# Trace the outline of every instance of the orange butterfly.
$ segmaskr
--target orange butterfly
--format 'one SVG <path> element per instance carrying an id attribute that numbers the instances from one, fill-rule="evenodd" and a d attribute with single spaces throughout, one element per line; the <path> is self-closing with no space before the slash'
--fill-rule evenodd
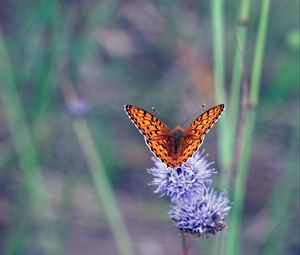
<path id="1" fill-rule="evenodd" d="M 225 107 L 223 103 L 208 110 L 199 116 L 185 129 L 179 125 L 178 125 L 172 130 L 165 124 L 157 118 L 148 112 L 133 105 L 125 105 L 124 108 L 129 117 L 144 137 L 146 143 L 155 156 L 163 162 L 169 167 L 179 167 L 191 157 L 199 148 L 203 142 L 205 135 L 211 128 L 221 115 Z"/>

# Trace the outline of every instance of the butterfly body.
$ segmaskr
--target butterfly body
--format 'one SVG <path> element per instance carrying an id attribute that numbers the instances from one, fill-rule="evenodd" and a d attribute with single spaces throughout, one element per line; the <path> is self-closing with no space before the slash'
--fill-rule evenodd
<path id="1" fill-rule="evenodd" d="M 178 151 L 180 144 L 182 138 L 184 134 L 184 129 L 179 125 L 177 126 L 171 131 L 171 135 L 174 145 L 174 151 L 173 151 L 175 155 L 179 152 Z"/>
<path id="2" fill-rule="evenodd" d="M 165 124 L 153 115 L 146 111 L 135 106 L 129 105 L 125 105 L 125 110 L 129 117 L 144 137 L 146 143 L 155 156 L 157 157 L 169 167 L 176 168 L 174 167 L 179 167 L 198 150 L 202 143 L 205 135 L 210 129 L 220 116 L 223 111 L 225 106 L 222 104 L 214 107 L 205 112 L 198 117 L 185 129 L 179 125 L 178 125 L 172 130 Z"/>

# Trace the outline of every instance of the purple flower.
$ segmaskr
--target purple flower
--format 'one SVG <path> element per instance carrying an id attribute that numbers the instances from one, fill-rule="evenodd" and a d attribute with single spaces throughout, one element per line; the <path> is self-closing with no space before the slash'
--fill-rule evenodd
<path id="1" fill-rule="evenodd" d="M 189 202 L 192 198 L 202 196 L 204 191 L 206 187 L 210 186 L 211 182 L 210 177 L 217 172 L 211 166 L 214 162 L 208 162 L 207 158 L 208 154 L 204 155 L 204 151 L 200 152 L 202 153 L 197 153 L 192 157 L 185 163 L 179 168 L 175 169 L 168 167 L 157 158 L 152 158 L 155 164 L 153 168 L 148 169 L 148 173 L 154 176 L 153 181 L 149 184 L 152 185 L 157 186 L 156 190 L 153 192 L 158 193 L 162 196 L 166 195 L 170 197 L 172 202 L 181 201 Z"/>
<path id="2" fill-rule="evenodd" d="M 203 236 L 207 237 L 216 233 L 222 230 L 225 226 L 224 220 L 230 209 L 231 208 L 229 199 L 227 198 L 225 193 L 221 193 L 219 194 L 210 187 L 205 187 L 202 196 L 192 196 L 189 203 L 182 201 L 178 201 L 171 206 L 171 210 L 169 212 L 169 217 L 173 220 L 180 231 L 194 235 L 198 237 Z"/>
<path id="3" fill-rule="evenodd" d="M 162 196 L 166 195 L 170 197 L 171 201 L 171 208 L 169 212 L 169 216 L 174 222 L 180 231 L 194 235 L 198 237 L 203 236 L 207 237 L 216 233 L 224 229 L 225 225 L 224 220 L 230 209 L 231 205 L 229 200 L 224 192 L 218 193 L 211 188 L 211 176 L 216 173 L 215 169 L 211 167 L 213 163 L 207 160 L 208 154 L 204 154 L 204 149 L 201 153 L 197 153 L 192 157 L 188 159 L 185 163 L 176 169 L 168 167 L 157 158 L 152 158 L 155 164 L 153 168 L 148 169 L 148 173 L 154 176 L 154 180 L 149 184 L 157 187 L 154 193 L 158 193 Z"/>

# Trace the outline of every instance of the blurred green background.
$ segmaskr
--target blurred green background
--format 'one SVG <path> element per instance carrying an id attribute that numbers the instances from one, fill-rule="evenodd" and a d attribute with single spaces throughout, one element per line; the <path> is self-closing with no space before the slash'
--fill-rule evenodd
<path id="1" fill-rule="evenodd" d="M 181 254 L 181 240 L 178 232 L 168 217 L 169 201 L 152 193 L 155 188 L 147 185 L 151 180 L 145 169 L 152 167 L 151 154 L 140 135 L 127 117 L 123 109 L 123 104 L 132 104 L 151 111 L 152 105 L 163 115 L 159 117 L 172 127 L 187 120 L 218 103 L 227 103 L 231 90 L 235 51 L 244 43 L 240 36 L 238 18 L 242 1 L 219 1 L 221 9 L 216 8 L 213 1 L 144 0 L 62 1 L 4 1 L 0 2 L 0 254 L 135 254 L 148 255 Z M 243 200 L 244 207 L 239 225 L 239 248 L 235 254 L 299 254 L 299 19 L 299 2 L 273 0 L 270 7 L 260 82 L 260 99 L 257 107 L 248 172 Z M 220 191 L 224 188 L 222 177 L 226 168 L 228 180 L 225 185 L 231 199 L 234 195 L 233 186 L 239 162 L 239 145 L 229 150 L 234 162 L 228 167 L 223 167 L 222 158 L 228 151 L 222 144 L 226 132 L 220 121 L 209 134 L 202 147 L 210 154 L 209 161 L 215 161 L 218 172 L 213 186 Z M 243 81 L 250 81 L 262 1 L 250 1 L 247 29 L 246 43 L 241 61 L 245 68 Z M 229 219 L 227 228 L 215 237 L 197 240 L 190 254 L 227 254 L 224 244 L 231 226 Z M 221 25 L 224 37 L 221 41 L 213 35 L 215 21 Z M 223 81 L 226 96 L 215 82 L 218 65 Z M 241 114 L 242 102 L 234 108 L 227 105 L 226 114 L 236 111 Z M 224 57 L 224 66 L 217 62 Z M 219 53 L 213 48 L 219 43 Z M 245 87 L 240 94 L 248 93 Z M 217 132 L 219 124 L 222 130 Z"/>

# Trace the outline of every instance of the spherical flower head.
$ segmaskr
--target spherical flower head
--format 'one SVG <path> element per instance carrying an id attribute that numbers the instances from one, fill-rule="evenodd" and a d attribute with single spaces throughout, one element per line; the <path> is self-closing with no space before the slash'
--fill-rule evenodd
<path id="1" fill-rule="evenodd" d="M 230 209 L 230 203 L 224 192 L 219 194 L 209 187 L 206 187 L 204 190 L 203 195 L 199 197 L 195 196 L 192 198 L 191 202 L 187 203 L 183 201 L 179 202 L 173 204 L 169 213 L 170 218 L 173 220 L 180 231 L 194 235 L 198 237 L 203 236 L 208 237 L 209 235 L 213 235 L 225 228 L 224 220 Z"/>
<path id="2" fill-rule="evenodd" d="M 210 166 L 214 163 L 207 161 L 208 154 L 204 155 L 204 150 L 200 153 L 195 153 L 193 157 L 189 158 L 181 167 L 175 169 L 168 167 L 157 158 L 152 158 L 155 164 L 155 167 L 148 169 L 148 173 L 154 176 L 154 178 L 150 185 L 154 185 L 158 188 L 153 192 L 161 194 L 161 196 L 166 195 L 170 197 L 172 202 L 181 201 L 189 202 L 191 198 L 196 197 L 202 196 L 204 191 L 205 187 L 209 186 L 211 182 L 210 178 L 212 174 L 216 173 L 215 169 Z"/>

